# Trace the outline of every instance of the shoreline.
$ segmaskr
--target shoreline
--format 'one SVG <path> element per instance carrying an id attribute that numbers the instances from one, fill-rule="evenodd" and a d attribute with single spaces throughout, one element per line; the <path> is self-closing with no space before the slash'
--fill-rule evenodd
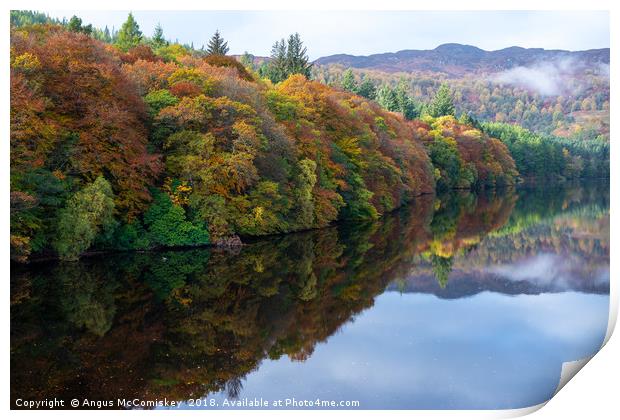
<path id="1" fill-rule="evenodd" d="M 13 260 L 10 261 L 11 266 L 26 267 L 50 262 L 65 263 L 77 262 L 82 260 L 112 255 L 131 253 L 139 253 L 143 254 L 170 251 L 178 251 L 200 249 L 210 249 L 216 252 L 227 252 L 241 249 L 248 244 L 293 234 L 322 230 L 349 223 L 366 223 L 380 220 L 390 214 L 398 211 L 411 204 L 418 198 L 433 195 L 438 196 L 437 190 L 432 192 L 424 192 L 415 196 L 410 200 L 388 212 L 382 214 L 376 219 L 344 219 L 336 220 L 325 226 L 291 231 L 254 236 L 247 236 L 233 235 L 227 238 L 238 238 L 240 243 L 234 246 L 219 245 L 212 243 L 200 245 L 156 247 L 152 248 L 127 250 L 117 249 L 109 249 L 88 251 L 82 254 L 75 260 L 63 260 L 54 255 L 46 255 L 31 259 L 25 262 L 21 262 Z M 543 189 L 574 182 L 609 182 L 610 178 L 585 178 L 552 180 L 552 184 L 535 183 L 541 179 L 531 178 L 525 178 L 514 184 L 504 185 L 478 189 L 455 188 L 438 194 L 445 194 L 469 191 L 473 194 L 477 194 L 510 188 L 539 188 Z"/>

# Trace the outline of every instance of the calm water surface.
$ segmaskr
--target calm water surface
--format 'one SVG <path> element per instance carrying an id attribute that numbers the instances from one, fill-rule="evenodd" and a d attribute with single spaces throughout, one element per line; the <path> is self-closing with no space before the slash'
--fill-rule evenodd
<path id="1" fill-rule="evenodd" d="M 181 408 L 196 408 L 193 399 L 205 398 L 208 407 L 234 401 L 241 404 L 254 399 L 359 401 L 359 408 L 442 409 L 490 409 L 527 407 L 550 399 L 557 387 L 563 363 L 592 355 L 600 348 L 606 332 L 609 303 L 609 185 L 599 183 L 538 189 L 521 188 L 477 195 L 463 192 L 421 197 L 412 205 L 373 223 L 332 228 L 256 241 L 235 252 L 206 249 L 109 255 L 73 263 L 47 263 L 11 269 L 11 400 L 60 398 L 111 402 L 118 409 L 118 399 L 182 401 Z"/>

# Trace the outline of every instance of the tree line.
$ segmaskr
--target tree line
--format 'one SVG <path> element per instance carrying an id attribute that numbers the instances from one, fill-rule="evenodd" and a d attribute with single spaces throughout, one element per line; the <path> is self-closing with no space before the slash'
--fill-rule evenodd
<path id="1" fill-rule="evenodd" d="M 228 55 L 228 43 L 217 30 L 203 52 L 167 41 L 159 24 L 151 38 L 144 37 L 137 22 L 130 13 L 110 48 L 79 21 L 54 23 L 37 14 L 10 15 L 19 25 L 11 31 L 11 253 L 14 260 L 25 261 L 32 255 L 75 259 L 88 250 L 124 249 L 128 250 L 212 244 L 227 246 L 238 242 L 238 237 L 282 233 L 327 226 L 336 220 L 372 220 L 426 193 L 444 189 L 479 189 L 516 183 L 520 174 L 529 176 L 530 156 L 518 154 L 523 141 L 508 138 L 509 131 L 481 124 L 465 113 L 457 119 L 452 90 L 444 85 L 429 104 L 419 104 L 403 90 L 377 90 L 375 100 L 363 96 L 362 84 L 351 83 L 348 89 L 334 88 L 307 78 L 311 66 L 299 33 L 274 43 L 273 59 L 259 65 L 245 56 L 238 60 Z M 551 153 L 558 162 L 557 173 L 568 178 L 592 173 L 598 159 L 609 151 L 602 147 L 584 159 L 588 145 L 582 142 L 556 149 L 531 147 L 535 154 Z"/>
<path id="2" fill-rule="evenodd" d="M 445 79 L 443 74 L 428 72 L 402 73 L 395 74 L 374 70 L 344 68 L 337 64 L 313 66 L 312 77 L 324 83 L 343 88 L 374 99 L 377 90 L 383 90 L 388 99 L 383 106 L 389 106 L 396 110 L 392 98 L 397 94 L 405 94 L 422 106 L 433 98 L 442 85 L 448 84 L 453 93 L 454 105 L 458 114 L 466 113 L 480 120 L 516 124 L 533 131 L 554 136 L 586 139 L 598 137 L 609 140 L 609 110 L 610 104 L 608 76 L 603 71 L 593 70 L 581 75 L 567 76 L 563 79 L 564 89 L 571 94 L 561 93 L 555 96 L 546 96 L 523 87 L 506 84 L 500 84 L 487 78 L 473 76 Z"/>

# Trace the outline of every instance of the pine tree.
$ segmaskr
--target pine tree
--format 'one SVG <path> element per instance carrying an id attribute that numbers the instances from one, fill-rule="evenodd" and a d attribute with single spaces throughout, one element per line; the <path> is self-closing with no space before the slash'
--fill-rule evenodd
<path id="1" fill-rule="evenodd" d="M 431 103 L 429 105 L 428 113 L 433 117 L 438 117 L 455 114 L 455 109 L 450 88 L 444 83 L 440 87 Z"/>
<path id="2" fill-rule="evenodd" d="M 243 55 L 241 56 L 240 61 L 245 67 L 252 70 L 256 70 L 256 67 L 254 63 L 254 56 L 246 51 L 245 51 Z"/>
<path id="3" fill-rule="evenodd" d="M 207 55 L 226 55 L 229 50 L 228 45 L 221 36 L 218 29 L 208 43 L 207 50 Z"/>
<path id="4" fill-rule="evenodd" d="M 358 87 L 351 69 L 347 69 L 343 74 L 341 85 L 343 89 L 354 93 L 357 93 Z"/>
<path id="5" fill-rule="evenodd" d="M 270 70 L 271 72 L 271 66 L 266 62 L 262 62 L 258 68 L 258 73 L 261 78 L 269 78 L 271 81 L 271 75 Z"/>
<path id="6" fill-rule="evenodd" d="M 440 287 L 443 289 L 447 286 L 449 279 L 449 275 L 452 270 L 453 261 L 453 257 L 443 257 L 436 255 L 432 255 L 431 260 L 432 270 Z"/>
<path id="7" fill-rule="evenodd" d="M 156 48 L 160 48 L 167 45 L 168 44 L 163 35 L 163 28 L 162 28 L 160 23 L 159 22 L 155 28 L 152 40 L 153 46 Z"/>
<path id="8" fill-rule="evenodd" d="M 110 43 L 112 40 L 112 36 L 106 24 L 103 34 L 103 41 L 107 43 Z"/>
<path id="9" fill-rule="evenodd" d="M 361 96 L 373 100 L 376 98 L 376 89 L 374 83 L 367 77 L 365 75 L 356 92 Z"/>
<path id="10" fill-rule="evenodd" d="M 271 55 L 271 60 L 266 70 L 266 73 L 268 77 L 274 84 L 283 81 L 288 77 L 287 70 L 287 46 L 285 40 L 283 39 L 279 41 L 276 41 L 272 48 Z"/>
<path id="11" fill-rule="evenodd" d="M 120 50 L 126 51 L 136 46 L 141 42 L 142 38 L 142 33 L 139 27 L 133 16 L 130 12 L 127 19 L 123 24 L 118 34 L 116 44 Z"/>
<path id="12" fill-rule="evenodd" d="M 76 32 L 81 32 L 82 20 L 78 17 L 74 15 L 75 16 L 72 16 L 68 23 L 67 28 L 69 31 Z"/>
<path id="13" fill-rule="evenodd" d="M 89 24 L 85 26 L 82 26 L 82 32 L 90 36 L 93 32 L 93 28 L 92 24 Z"/>
<path id="14" fill-rule="evenodd" d="M 273 45 L 271 53 L 271 59 L 266 71 L 267 75 L 272 82 L 277 83 L 287 79 L 290 75 L 297 74 L 301 74 L 310 79 L 312 65 L 309 61 L 305 48 L 298 33 L 289 36 L 288 41 L 282 39 Z"/>
<path id="15" fill-rule="evenodd" d="M 79 33 L 83 33 L 88 35 L 92 35 L 91 34 L 93 30 L 92 24 L 91 24 L 84 26 L 82 24 L 82 19 L 74 15 L 69 21 L 67 25 L 67 29 L 70 31 Z"/>
<path id="16" fill-rule="evenodd" d="M 419 109 L 415 101 L 409 95 L 407 91 L 407 86 L 405 81 L 401 80 L 398 85 L 395 92 L 398 110 L 398 111 L 402 113 L 404 118 L 409 120 L 413 120 L 419 116 Z"/>
<path id="17" fill-rule="evenodd" d="M 310 79 L 312 65 L 309 60 L 306 47 L 304 47 L 299 34 L 296 33 L 289 36 L 286 58 L 287 56 L 287 76 L 294 74 L 301 74 Z"/>
<path id="18" fill-rule="evenodd" d="M 399 110 L 398 105 L 397 97 L 395 92 L 389 85 L 383 84 L 378 90 L 376 95 L 376 99 L 379 104 L 385 109 L 389 111 L 395 112 Z"/>
<path id="19" fill-rule="evenodd" d="M 481 126 L 479 121 L 469 113 L 462 113 L 458 121 L 462 124 L 469 125 L 475 128 L 480 129 L 481 129 Z"/>
<path id="20" fill-rule="evenodd" d="M 116 44 L 118 39 L 118 30 L 116 30 L 114 26 L 113 26 L 110 32 L 111 38 L 111 42 L 114 44 Z"/>

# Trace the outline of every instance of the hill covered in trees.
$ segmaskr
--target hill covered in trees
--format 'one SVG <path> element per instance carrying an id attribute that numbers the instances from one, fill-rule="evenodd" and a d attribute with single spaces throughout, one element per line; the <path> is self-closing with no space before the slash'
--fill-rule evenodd
<path id="1" fill-rule="evenodd" d="M 610 52 L 609 48 L 582 51 L 548 50 L 537 48 L 510 47 L 495 51 L 486 51 L 474 46 L 452 43 L 441 45 L 432 50 L 404 50 L 393 53 L 384 53 L 365 56 L 357 56 L 341 54 L 323 57 L 316 60 L 317 65 L 338 64 L 349 67 L 379 70 L 389 72 L 406 72 L 427 71 L 443 73 L 450 77 L 461 77 L 469 73 L 488 74 L 521 66 L 527 67 L 535 65 L 545 61 L 564 60 L 571 60 L 588 63 L 592 65 L 610 63 Z"/>
<path id="2" fill-rule="evenodd" d="M 500 129 L 495 135 L 472 119 L 456 119 L 450 90 L 443 88 L 421 114 L 409 96 L 394 92 L 394 109 L 361 94 L 310 80 L 311 65 L 298 33 L 275 43 L 272 59 L 258 70 L 249 61 L 226 56 L 229 46 L 218 31 L 205 50 L 166 41 L 160 25 L 151 37 L 143 35 L 132 14 L 118 31 L 102 31 L 77 19 L 59 22 L 33 12 L 12 12 L 11 49 L 11 256 L 18 261 L 51 256 L 74 260 L 88 250 L 129 250 L 213 244 L 226 245 L 238 243 L 238 236 L 256 236 L 320 228 L 342 219 L 372 220 L 426 193 L 453 188 L 476 189 L 516 183 L 523 160 L 513 161 L 511 143 Z M 571 172 L 558 170 L 557 176 L 584 176 L 583 164 Z M 568 149 L 560 159 L 563 163 L 575 158 Z"/>
<path id="3" fill-rule="evenodd" d="M 300 76 L 292 76 L 277 86 L 259 79 L 233 59 L 218 54 L 196 57 L 179 45 L 166 45 L 155 49 L 139 41 L 129 48 L 107 45 L 84 34 L 48 24 L 13 30 L 11 39 L 11 157 L 12 249 L 15 258 L 24 259 L 31 253 L 55 252 L 63 258 L 75 258 L 91 247 L 132 249 L 205 244 L 235 235 L 260 235 L 321 227 L 341 218 L 375 218 L 420 194 L 434 191 L 434 171 L 422 142 L 414 139 L 413 129 L 398 116 L 361 97 L 333 89 Z"/>
<path id="4" fill-rule="evenodd" d="M 365 92 L 369 92 L 369 84 L 376 92 L 382 88 L 403 89 L 416 101 L 422 104 L 429 102 L 444 82 L 454 91 L 454 103 L 458 113 L 465 113 L 483 121 L 515 123 L 539 133 L 583 139 L 599 137 L 609 140 L 609 49 L 578 51 L 546 50 L 537 48 L 512 47 L 496 51 L 485 51 L 472 46 L 456 44 L 444 44 L 433 50 L 410 50 L 360 57 L 343 54 L 320 58 L 315 61 L 313 78 L 329 84 L 345 86 L 351 76 L 360 86 L 366 82 Z M 352 75 L 346 76 L 348 68 Z"/>

